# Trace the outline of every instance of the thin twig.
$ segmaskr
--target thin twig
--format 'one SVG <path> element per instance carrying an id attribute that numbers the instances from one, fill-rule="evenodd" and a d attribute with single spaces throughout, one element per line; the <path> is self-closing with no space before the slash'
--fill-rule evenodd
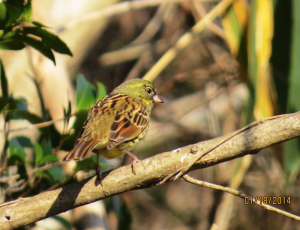
<path id="1" fill-rule="evenodd" d="M 61 121 L 65 119 L 66 118 L 59 118 L 59 119 L 48 121 L 36 124 L 33 124 L 25 127 L 14 129 L 9 130 L 10 132 L 14 132 L 28 129 L 33 128 L 43 128 L 51 125 L 59 121 Z M 74 114 L 70 115 L 70 117 L 72 117 L 76 115 L 77 114 Z M 0 130 L 0 132 L 5 132 L 5 130 Z"/>
<path id="2" fill-rule="evenodd" d="M 130 43 L 130 46 L 135 45 L 139 45 L 150 41 L 159 30 L 161 26 L 163 20 L 166 15 L 167 15 L 166 12 L 170 6 L 169 4 L 162 4 L 157 10 L 155 14 L 152 18 L 147 24 L 142 32 L 135 40 Z"/>
<path id="3" fill-rule="evenodd" d="M 213 32 L 225 40 L 227 40 L 227 37 L 225 31 L 214 23 L 209 23 L 207 27 Z M 205 8 L 203 7 L 203 3 L 195 0 L 193 0 L 192 3 L 194 7 L 193 9 L 198 13 L 201 18 L 204 18 L 206 14 Z"/>
<path id="4" fill-rule="evenodd" d="M 265 204 L 256 199 L 245 194 L 237 190 L 227 187 L 222 186 L 207 182 L 198 180 L 193 178 L 186 174 L 181 177 L 184 179 L 184 180 L 190 183 L 197 185 L 214 189 L 226 192 L 238 197 L 239 197 L 245 200 L 247 197 L 252 203 L 250 204 L 255 204 L 268 210 L 281 214 L 294 219 L 300 221 L 300 216 L 295 215 L 285 211 L 281 210 L 270 205 Z"/>

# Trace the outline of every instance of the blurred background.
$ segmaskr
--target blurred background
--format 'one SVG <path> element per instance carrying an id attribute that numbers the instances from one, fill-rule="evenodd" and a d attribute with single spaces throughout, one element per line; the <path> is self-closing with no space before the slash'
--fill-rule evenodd
<path id="1" fill-rule="evenodd" d="M 298 1 L 284 0 L 225 0 L 221 1 L 179 0 L 170 1 L 156 0 L 133 1 L 91 0 L 32 0 L 32 19 L 47 26 L 47 30 L 56 35 L 69 47 L 73 57 L 54 51 L 56 66 L 41 50 L 27 43 L 25 48 L 17 51 L 1 50 L 0 55 L 6 75 L 8 95 L 17 103 L 13 110 L 1 105 L 0 136 L 1 159 L 0 172 L 0 201 L 3 202 L 32 195 L 68 184 L 94 175 L 95 156 L 80 162 L 61 163 L 60 159 L 71 149 L 89 110 L 95 101 L 111 91 L 125 80 L 143 77 L 178 40 L 218 6 L 218 17 L 206 25 L 204 31 L 194 31 L 193 38 L 163 69 L 161 73 L 150 76 L 158 92 L 166 103 L 154 106 L 149 130 L 145 139 L 132 151 L 141 159 L 190 144 L 214 138 L 233 131 L 255 120 L 274 115 L 298 111 L 300 106 L 298 91 L 300 87 L 300 5 Z M 300 229 L 300 225 L 297 221 L 253 205 L 245 204 L 244 200 L 222 192 L 189 184 L 180 179 L 154 188 L 132 191 L 46 219 L 23 229 L 145 229 L 149 230 L 166 229 L 186 230 L 192 229 Z M 190 173 L 195 178 L 236 189 L 253 197 L 290 197 L 290 204 L 277 204 L 279 208 L 300 216 L 300 195 L 299 186 L 300 147 L 298 138 L 263 150 L 258 154 L 244 157 Z M 104 171 L 130 163 L 130 159 L 120 158 L 107 161 L 101 158 L 101 166 Z M 26 22 L 21 21 L 21 27 L 26 26 Z"/>

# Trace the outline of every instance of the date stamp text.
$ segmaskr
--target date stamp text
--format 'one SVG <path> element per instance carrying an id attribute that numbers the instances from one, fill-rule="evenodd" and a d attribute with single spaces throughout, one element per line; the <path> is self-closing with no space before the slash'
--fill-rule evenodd
<path id="1" fill-rule="evenodd" d="M 291 204 L 291 197 L 279 196 L 260 196 L 256 197 L 246 197 L 245 196 L 244 201 L 246 205 L 251 204 L 261 203 L 269 205 L 278 205 Z"/>

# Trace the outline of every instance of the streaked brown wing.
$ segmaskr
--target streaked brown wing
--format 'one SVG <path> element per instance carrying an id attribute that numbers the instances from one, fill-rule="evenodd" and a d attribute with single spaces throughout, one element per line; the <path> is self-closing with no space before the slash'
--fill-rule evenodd
<path id="1" fill-rule="evenodd" d="M 108 96 L 99 101 L 91 110 L 88 115 L 87 119 L 84 124 L 74 145 L 74 149 L 67 154 L 63 160 L 67 161 L 72 159 L 76 160 L 80 160 L 86 157 L 94 148 L 98 143 L 105 141 L 105 136 L 107 139 L 110 131 L 110 127 L 114 119 L 109 117 L 112 113 L 111 108 L 112 101 L 110 95 Z"/>
<path id="2" fill-rule="evenodd" d="M 82 140 L 78 142 L 74 148 L 74 149 L 69 152 L 64 158 L 63 161 L 76 160 L 81 160 L 85 158 L 93 149 L 99 142 L 96 140 L 90 139 L 92 140 L 84 141 Z"/>
<path id="3" fill-rule="evenodd" d="M 148 125 L 149 115 L 145 104 L 141 101 L 129 97 L 123 101 L 124 105 L 120 106 L 120 110 L 117 113 L 113 123 L 110 131 L 109 142 L 107 146 L 108 149 L 112 149 L 117 145 L 124 142 L 134 139 L 139 136 Z"/>

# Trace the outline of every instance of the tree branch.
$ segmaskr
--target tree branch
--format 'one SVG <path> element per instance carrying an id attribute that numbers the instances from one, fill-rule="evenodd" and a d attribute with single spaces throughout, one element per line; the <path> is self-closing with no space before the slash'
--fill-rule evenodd
<path id="1" fill-rule="evenodd" d="M 39 194 L 35 196 L 27 198 L 21 198 L 17 200 L 0 205 L 0 229 L 12 229 L 29 224 L 89 203 L 131 190 L 151 187 L 169 180 L 173 180 L 178 178 L 178 176 L 192 170 L 209 167 L 219 163 L 249 154 L 253 154 L 266 147 L 300 136 L 300 112 L 292 114 L 289 114 L 267 118 L 253 123 L 235 132 L 207 141 L 183 147 L 179 149 L 159 154 L 138 162 L 135 166 L 136 175 L 133 174 L 130 165 L 124 166 L 108 172 L 103 173 L 103 187 L 100 185 L 96 185 L 96 177 L 89 178 L 83 181 L 68 185 L 61 188 Z"/>

